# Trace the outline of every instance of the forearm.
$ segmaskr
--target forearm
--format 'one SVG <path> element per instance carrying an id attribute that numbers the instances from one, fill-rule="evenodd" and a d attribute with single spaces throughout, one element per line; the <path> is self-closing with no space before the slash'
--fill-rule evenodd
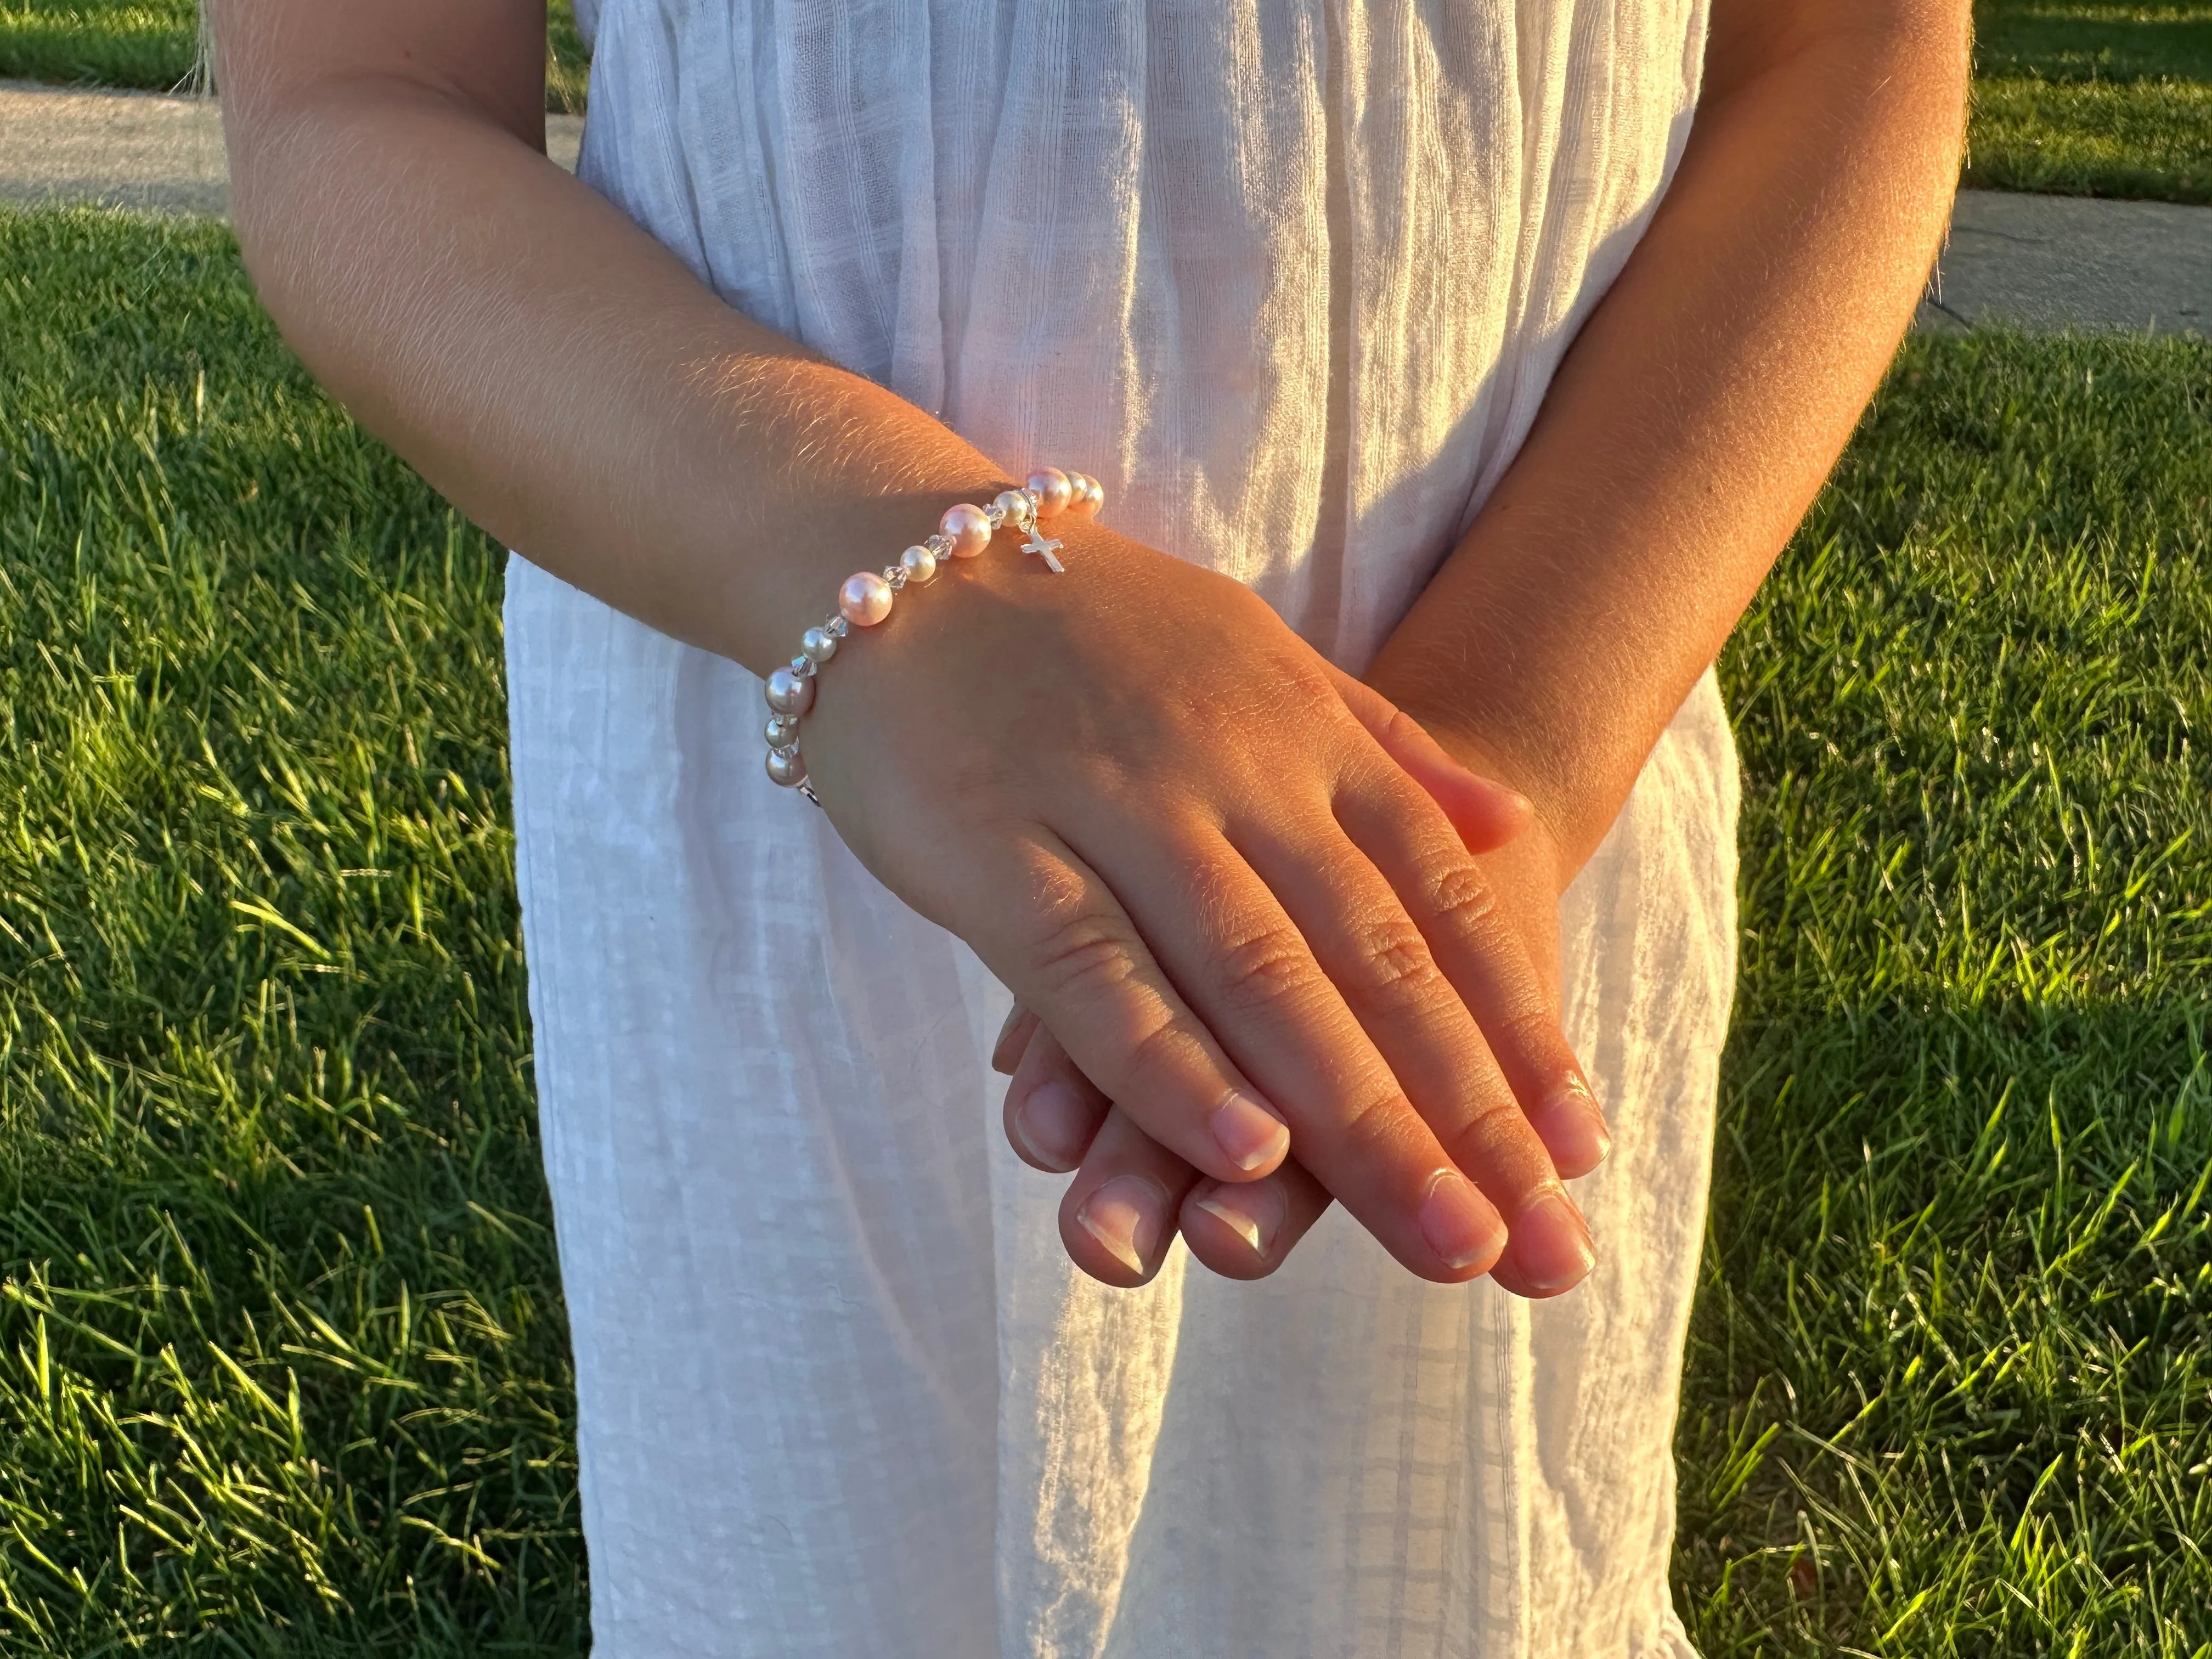
<path id="1" fill-rule="evenodd" d="M 226 77 L 240 238 L 262 297 L 316 376 L 472 519 L 542 566 L 657 628 L 763 670 L 788 656 L 799 629 L 829 611 L 838 584 L 857 563 L 889 561 L 951 501 L 995 483 L 994 465 L 914 405 L 817 358 L 726 305 L 619 211 L 532 149 L 526 118 L 487 99 L 393 75 L 300 79 L 278 86 L 240 74 Z"/>
<path id="2" fill-rule="evenodd" d="M 1705 93 L 1681 167 L 1639 247 L 1566 356 L 1527 444 L 1466 537 L 1386 646 L 1370 674 L 1378 687 L 1534 799 L 1571 873 L 1601 840 L 1663 728 L 1720 647 L 1831 468 L 1902 335 L 1942 231 L 1956 174 L 1966 75 L 1967 8 L 1948 0 L 1778 3 L 1717 4 Z"/>

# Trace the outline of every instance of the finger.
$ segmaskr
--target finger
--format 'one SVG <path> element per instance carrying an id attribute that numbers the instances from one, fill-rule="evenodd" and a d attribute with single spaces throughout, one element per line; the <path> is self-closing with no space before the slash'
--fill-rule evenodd
<path id="1" fill-rule="evenodd" d="M 977 920 L 969 937 L 987 964 L 1057 1036 L 1079 1070 L 1110 1100 L 1142 1103 L 1141 1125 L 1170 1151 L 1217 1180 L 1252 1180 L 1272 1171 L 1287 1153 L 1291 1133 L 1284 1120 L 1186 1003 L 1105 880 L 1048 830 L 1035 828 L 1024 840 L 1006 845 L 1006 862 L 994 869 L 978 862 L 985 893 L 969 910 Z M 1152 824 L 1139 837 L 1158 846 L 1161 830 Z"/>
<path id="2" fill-rule="evenodd" d="M 1274 1272 L 1333 1202 L 1328 1193 L 1295 1158 L 1261 1181 L 1241 1184 L 1200 1180 L 1184 1198 L 1180 1213 L 1181 1230 L 1194 1257 L 1218 1274 L 1245 1281 L 1262 1278 Z"/>
<path id="3" fill-rule="evenodd" d="M 1091 824 L 1096 860 L 1109 864 L 1114 890 L 1127 895 L 1131 915 L 1195 1013 L 1287 1121 L 1300 1160 L 1409 1271 L 1441 1282 L 1460 1282 L 1488 1270 L 1505 1243 L 1503 1220 L 1454 1163 L 1413 1107 L 1273 894 L 1223 836 L 1210 825 L 1118 824 L 1102 818 Z M 1145 1091 L 1109 1081 L 1069 1042 L 1079 1063 L 1134 1122 L 1176 1152 L 1175 1116 Z M 1348 844 L 1319 799 L 1308 817 L 1327 832 L 1310 856 L 1322 860 Z"/>
<path id="4" fill-rule="evenodd" d="M 1075 1183 L 1088 1192 L 1127 1174 L 1156 1175 L 1166 1190 L 1188 1189 L 1179 1213 L 1180 1227 L 1196 1259 L 1219 1274 L 1239 1279 L 1258 1279 L 1273 1272 L 1332 1202 L 1328 1192 L 1294 1160 L 1288 1160 L 1273 1175 L 1250 1182 L 1224 1183 L 1202 1178 L 1178 1158 L 1171 1170 L 1151 1158 L 1152 1138 L 1117 1132 L 1096 1157 L 1091 1151 L 1111 1108 L 1075 1067 L 1050 1031 L 1032 1021 L 1033 1033 L 1008 1095 L 1008 1134 L 1016 1149 L 1032 1166 L 1056 1172 L 1082 1165 Z M 1017 1124 L 1016 1099 L 1024 1089 L 1043 1090 L 1063 1085 L 1082 1103 L 1068 1112 L 1066 1129 L 1054 1128 L 1052 1106 L 1042 1127 Z M 1113 1157 L 1115 1146 L 1128 1147 L 1144 1154 L 1134 1163 Z"/>
<path id="5" fill-rule="evenodd" d="M 1584 1277 L 1595 1260 L 1587 1228 L 1565 1191 L 1550 1157 L 1524 1115 L 1466 1004 L 1430 951 L 1420 883 L 1404 898 L 1332 817 L 1325 824 L 1239 826 L 1236 840 L 1285 906 L 1347 1006 L 1445 1151 L 1504 1218 L 1511 1238 L 1493 1276 L 1522 1294 L 1556 1295 Z M 1519 951 L 1517 939 L 1491 940 L 1494 951 Z M 1473 862 L 1455 846 L 1450 855 L 1470 874 Z M 1423 870 L 1421 878 L 1437 883 L 1440 872 Z"/>
<path id="6" fill-rule="evenodd" d="M 1346 706 L 1395 763 L 1438 805 L 1471 854 L 1492 851 L 1516 838 L 1534 819 L 1534 805 L 1516 790 L 1474 772 L 1455 761 L 1416 720 L 1399 709 L 1378 691 L 1329 665 L 1325 665 Z"/>
<path id="7" fill-rule="evenodd" d="M 1381 778 L 1376 787 L 1340 791 L 1335 808 L 1346 833 L 1402 898 L 1428 942 L 1436 963 L 1472 1014 L 1500 1069 L 1564 1177 L 1579 1176 L 1597 1166 L 1611 1149 L 1604 1121 L 1521 933 L 1479 864 L 1452 845 L 1449 830 L 1408 800 L 1390 801 L 1391 781 Z"/>
<path id="8" fill-rule="evenodd" d="M 1035 1016 L 1016 1003 L 1012 1009 L 995 1042 L 990 1062 L 993 1069 L 1005 1075 L 1013 1075 L 1038 1024 Z"/>
<path id="9" fill-rule="evenodd" d="M 1064 1195 L 1060 1210 L 1060 1230 L 1069 1257 L 1085 1272 L 1107 1284 L 1126 1288 L 1146 1284 L 1157 1273 L 1176 1233 L 1176 1218 L 1184 1196 L 1202 1177 L 1189 1164 L 1169 1151 L 1122 1112 L 1110 1113 L 1099 1130 L 1083 1166 Z"/>
<path id="10" fill-rule="evenodd" d="M 1074 1171 L 1084 1161 L 1111 1104 L 1079 1070 L 1054 1036 L 1031 1016 L 1029 1024 L 1032 1033 L 1007 1090 L 1005 1106 L 1005 1129 L 1014 1151 L 1033 1167 L 1053 1173 Z"/>

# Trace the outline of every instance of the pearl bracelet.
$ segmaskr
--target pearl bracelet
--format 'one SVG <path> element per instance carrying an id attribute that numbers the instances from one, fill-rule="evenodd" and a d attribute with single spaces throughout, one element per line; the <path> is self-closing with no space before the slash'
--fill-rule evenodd
<path id="1" fill-rule="evenodd" d="M 1066 511 L 1092 517 L 1103 503 L 1103 487 L 1088 476 L 1047 467 L 1030 475 L 1024 488 L 1003 491 L 986 508 L 963 502 L 946 509 L 937 532 L 904 550 L 895 565 L 852 574 L 840 587 L 837 614 L 804 632 L 799 654 L 769 674 L 764 690 L 770 716 L 764 727 L 767 775 L 778 785 L 795 788 L 819 806 L 798 746 L 800 720 L 812 708 L 816 676 L 854 627 L 873 627 L 889 617 L 896 594 L 910 583 L 925 586 L 936 579 L 942 560 L 973 557 L 985 550 L 997 529 L 1007 525 L 1028 533 L 1021 551 L 1040 556 L 1050 574 L 1065 574 L 1056 554 L 1062 543 L 1042 537 L 1038 522 Z"/>

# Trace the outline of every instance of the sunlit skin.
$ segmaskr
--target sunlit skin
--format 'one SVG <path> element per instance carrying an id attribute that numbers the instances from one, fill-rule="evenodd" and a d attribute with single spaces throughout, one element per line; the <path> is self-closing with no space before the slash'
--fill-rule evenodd
<path id="1" fill-rule="evenodd" d="M 1475 523 L 1371 665 L 1367 679 L 1474 769 L 1515 785 L 1537 808 L 1534 828 L 1479 861 L 1557 999 L 1557 899 L 1612 824 L 1659 733 L 1733 627 L 1834 461 L 1905 331 L 1946 222 L 1963 133 L 1971 27 L 1967 5 L 1940 0 L 1717 0 L 1697 123 L 1676 178 L 1633 256 L 1567 355 L 1526 446 Z M 1070 1205 L 1121 1170 L 1141 1168 L 1180 1199 L 1182 1231 L 1194 1255 L 1218 1272 L 1248 1279 L 1271 1273 L 1328 1206 L 1328 1192 L 1294 1164 L 1269 1180 L 1273 1191 L 1221 1192 L 1124 1122 L 1046 1033 L 1024 1050 L 1027 1024 L 1000 1045 L 1002 1068 L 1024 1060 L 1010 1089 L 1009 1118 L 1035 1087 L 1058 1084 L 1074 1118 L 1103 1125 L 1073 1183 Z M 1548 1136 L 1564 1169 L 1576 1161 L 1565 1133 Z M 1241 1230 L 1214 1212 L 1239 1211 Z"/>
<path id="2" fill-rule="evenodd" d="M 1008 1102 L 1018 1149 L 1075 1173 L 1062 1233 L 1078 1264 L 1111 1284 L 1148 1278 L 1177 1224 L 1201 1261 L 1241 1278 L 1272 1271 L 1333 1196 L 1414 1273 L 1553 1295 L 1588 1271 L 1589 1238 L 1561 1184 L 1601 1154 L 1604 1134 L 1559 1026 L 1557 903 L 1817 488 L 1900 335 L 1936 246 L 1957 162 L 1966 80 L 1966 7 L 1956 0 L 1721 0 L 1695 137 L 1650 233 L 1569 355 L 1522 457 L 1370 668 L 1366 689 L 1338 677 L 1244 588 L 1092 522 L 1055 521 L 1071 574 L 1052 578 L 1005 541 L 837 662 L 805 726 L 807 765 L 838 832 L 888 886 L 970 943 L 1037 1019 Z M 261 296 L 311 369 L 465 512 L 544 568 L 657 628 L 763 672 L 826 607 L 862 546 L 897 550 L 956 500 L 987 501 L 1017 476 L 916 409 L 730 310 L 623 216 L 543 157 L 543 12 L 526 0 L 406 0 L 357 9 L 296 0 L 224 0 L 215 16 L 239 234 Z M 1158 1194 L 1135 1266 L 1074 1219 L 1100 1187 Z M 1022 1133 L 1033 1090 L 1049 1079 L 1079 1093 L 1077 1142 L 1041 1158 Z M 1241 1141 L 1231 1094 L 1266 1102 L 1290 1133 Z M 881 707 L 930 708 L 927 722 L 872 719 Z"/>

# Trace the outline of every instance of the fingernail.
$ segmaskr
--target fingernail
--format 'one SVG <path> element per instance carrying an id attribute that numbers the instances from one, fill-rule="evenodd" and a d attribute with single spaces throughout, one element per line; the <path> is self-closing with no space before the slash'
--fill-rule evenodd
<path id="1" fill-rule="evenodd" d="M 1087 1198 L 1077 1213 L 1077 1221 L 1117 1261 L 1139 1277 L 1149 1272 L 1147 1265 L 1160 1241 L 1168 1200 L 1164 1189 L 1149 1177 L 1121 1175 L 1105 1182 Z"/>
<path id="2" fill-rule="evenodd" d="M 1006 1052 L 1010 1039 L 1024 1017 L 1025 1010 L 1017 1002 L 1011 1010 L 994 1044 L 991 1060 L 992 1067 L 1005 1075 L 1012 1075 L 1021 1056 L 1018 1054 L 1010 1054 Z"/>
<path id="3" fill-rule="evenodd" d="M 1460 1173 L 1443 1170 L 1433 1178 L 1419 1212 L 1419 1224 L 1430 1247 L 1448 1268 L 1457 1271 L 1475 1264 L 1493 1262 L 1506 1242 L 1506 1229 L 1493 1206 Z"/>
<path id="4" fill-rule="evenodd" d="M 1217 1218 L 1246 1242 L 1256 1256 L 1266 1257 L 1286 1217 L 1287 1203 L 1279 1182 L 1265 1178 L 1248 1183 L 1218 1183 L 1194 1201 L 1196 1207 Z"/>
<path id="5" fill-rule="evenodd" d="M 1513 1224 L 1509 1248 L 1515 1272 L 1528 1289 L 1541 1294 L 1565 1291 L 1586 1277 L 1595 1263 L 1595 1250 L 1584 1219 L 1562 1188 L 1551 1186 L 1540 1190 L 1522 1210 Z"/>
<path id="6" fill-rule="evenodd" d="M 1016 1119 L 1024 1146 L 1037 1163 L 1059 1172 L 1071 1170 L 1080 1164 L 1103 1113 L 1099 1105 L 1072 1083 L 1055 1079 L 1039 1084 L 1017 1108 Z"/>
<path id="7" fill-rule="evenodd" d="M 1232 1090 L 1213 1113 L 1210 1124 L 1213 1137 L 1229 1159 L 1243 1170 L 1256 1170 L 1276 1160 L 1287 1150 L 1291 1133 L 1284 1121 L 1265 1105 L 1243 1092 Z"/>
<path id="8" fill-rule="evenodd" d="M 1603 1162 L 1613 1145 L 1602 1114 L 1585 1084 L 1577 1079 L 1571 1079 L 1548 1094 L 1531 1116 L 1531 1122 L 1562 1175 L 1571 1177 L 1587 1173 Z"/>

